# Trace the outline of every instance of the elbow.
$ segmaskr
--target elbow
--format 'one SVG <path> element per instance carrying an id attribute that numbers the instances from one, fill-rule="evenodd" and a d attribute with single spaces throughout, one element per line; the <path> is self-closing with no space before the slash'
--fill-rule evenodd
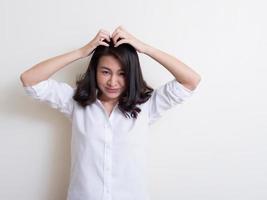
<path id="1" fill-rule="evenodd" d="M 201 76 L 199 75 L 198 74 L 195 82 L 196 88 L 198 85 L 201 81 Z"/>
<path id="2" fill-rule="evenodd" d="M 201 78 L 198 74 L 195 78 L 194 76 L 194 80 L 193 78 L 190 82 L 183 84 L 185 87 L 192 91 L 195 90 L 198 86 L 201 80 Z"/>
<path id="3" fill-rule="evenodd" d="M 20 76 L 20 80 L 24 87 L 28 86 L 29 84 L 29 80 L 28 80 L 26 75 L 24 71 Z"/>
<path id="4" fill-rule="evenodd" d="M 25 85 L 25 74 L 23 73 L 21 74 L 20 75 L 20 80 L 24 87 Z"/>
<path id="5" fill-rule="evenodd" d="M 192 86 L 193 90 L 195 90 L 198 86 L 201 80 L 201 76 L 200 75 L 196 75 L 198 76 L 194 79 Z"/>
<path id="6" fill-rule="evenodd" d="M 24 87 L 31 86 L 32 86 L 39 83 L 41 81 L 46 80 L 49 78 L 43 79 L 36 79 L 36 76 L 34 76 L 26 71 L 27 72 L 23 72 L 20 76 L 20 80 L 22 83 Z"/>

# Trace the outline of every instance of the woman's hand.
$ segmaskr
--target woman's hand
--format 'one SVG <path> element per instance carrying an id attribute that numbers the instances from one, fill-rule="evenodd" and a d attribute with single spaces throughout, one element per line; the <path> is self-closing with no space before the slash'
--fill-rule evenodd
<path id="1" fill-rule="evenodd" d="M 117 27 L 119 28 L 116 28 L 112 35 L 112 38 L 115 45 L 114 46 L 116 47 L 120 45 L 120 44 L 127 43 L 131 45 L 140 53 L 144 53 L 147 46 L 147 45 L 139 40 L 129 33 L 121 26 Z"/>
<path id="2" fill-rule="evenodd" d="M 82 57 L 85 57 L 91 54 L 96 47 L 100 45 L 108 46 L 110 45 L 103 41 L 106 40 L 109 42 L 110 42 L 110 33 L 107 31 L 103 29 L 100 29 L 96 36 L 87 44 L 81 48 L 79 49 Z"/>

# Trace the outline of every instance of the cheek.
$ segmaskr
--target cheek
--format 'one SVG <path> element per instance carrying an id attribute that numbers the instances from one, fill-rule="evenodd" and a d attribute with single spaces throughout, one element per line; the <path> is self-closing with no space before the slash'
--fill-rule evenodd
<path id="1" fill-rule="evenodd" d="M 102 84 L 106 82 L 105 78 L 106 80 L 106 78 L 100 74 L 97 74 L 97 78 L 96 76 L 97 79 L 97 83 Z"/>
<path id="2" fill-rule="evenodd" d="M 126 81 L 123 77 L 120 81 L 120 85 L 123 87 L 125 87 Z"/>

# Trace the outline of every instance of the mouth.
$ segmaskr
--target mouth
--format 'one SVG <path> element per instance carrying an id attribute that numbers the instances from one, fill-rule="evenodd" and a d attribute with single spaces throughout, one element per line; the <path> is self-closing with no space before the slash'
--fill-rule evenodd
<path id="1" fill-rule="evenodd" d="M 115 89 L 107 88 L 105 89 L 110 93 L 115 93 L 119 92 L 119 89 Z"/>

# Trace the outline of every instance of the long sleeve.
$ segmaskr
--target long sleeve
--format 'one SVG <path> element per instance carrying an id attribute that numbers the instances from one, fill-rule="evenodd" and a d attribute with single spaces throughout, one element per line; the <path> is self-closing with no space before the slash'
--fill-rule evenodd
<path id="1" fill-rule="evenodd" d="M 158 88 L 154 90 L 150 99 L 148 112 L 149 118 L 149 125 L 150 125 L 160 118 L 164 112 L 165 111 L 173 107 L 178 104 L 180 104 L 188 98 L 193 94 L 195 90 L 194 91 L 190 90 L 185 87 L 175 79 L 170 81 Z"/>
<path id="2" fill-rule="evenodd" d="M 23 87 L 24 88 L 27 95 L 32 97 L 35 99 L 45 103 L 63 113 L 70 119 L 71 119 L 72 114 L 74 105 L 74 101 L 72 97 L 74 93 L 74 89 L 69 85 L 68 84 L 63 82 L 59 82 L 53 79 L 48 79 L 35 84 L 35 85 Z"/>

